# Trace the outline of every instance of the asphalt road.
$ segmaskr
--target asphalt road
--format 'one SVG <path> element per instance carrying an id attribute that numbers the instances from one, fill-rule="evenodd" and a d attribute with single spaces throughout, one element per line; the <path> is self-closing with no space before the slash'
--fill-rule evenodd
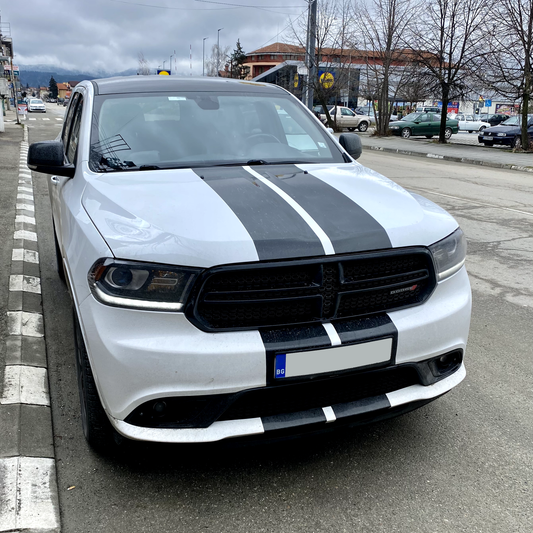
<path id="1" fill-rule="evenodd" d="M 364 152 L 361 162 L 444 206 L 459 220 L 469 240 L 468 267 L 473 287 L 474 309 L 467 358 L 467 378 L 459 387 L 437 401 L 401 418 L 320 438 L 239 448 L 136 445 L 128 453 L 105 458 L 90 451 L 82 436 L 75 371 L 71 310 L 67 291 L 56 275 L 51 219 L 45 175 L 34 179 L 35 196 L 41 264 L 41 279 L 63 533 L 106 532 L 270 532 L 459 533 L 530 533 L 533 528 L 533 443 L 531 385 L 533 333 L 533 183 L 529 174 L 371 152 Z M 55 120 L 30 122 L 30 141 L 54 138 L 58 131 Z"/>

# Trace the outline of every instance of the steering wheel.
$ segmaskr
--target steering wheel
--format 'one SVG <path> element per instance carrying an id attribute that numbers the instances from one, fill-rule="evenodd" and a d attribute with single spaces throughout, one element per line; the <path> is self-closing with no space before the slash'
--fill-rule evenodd
<path id="1" fill-rule="evenodd" d="M 255 134 L 249 136 L 246 141 L 250 146 L 253 146 L 260 143 L 280 143 L 279 139 L 275 136 L 271 134 L 265 133 L 261 133 Z"/>

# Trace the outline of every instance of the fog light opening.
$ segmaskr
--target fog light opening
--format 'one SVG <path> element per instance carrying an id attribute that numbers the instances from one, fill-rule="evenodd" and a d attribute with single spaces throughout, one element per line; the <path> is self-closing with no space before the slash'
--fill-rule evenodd
<path id="1" fill-rule="evenodd" d="M 437 357 L 430 361 L 430 367 L 432 372 L 435 377 L 441 377 L 445 375 L 450 374 L 454 372 L 458 369 L 462 362 L 462 351 L 453 351 L 455 352 L 450 352 Z"/>
<path id="2" fill-rule="evenodd" d="M 154 403 L 152 408 L 156 416 L 160 417 L 164 416 L 167 409 L 167 405 L 165 401 L 158 401 Z"/>

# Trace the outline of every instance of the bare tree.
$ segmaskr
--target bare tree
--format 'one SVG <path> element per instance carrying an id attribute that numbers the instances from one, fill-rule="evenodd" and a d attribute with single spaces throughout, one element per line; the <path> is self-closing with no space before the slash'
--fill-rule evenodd
<path id="1" fill-rule="evenodd" d="M 140 75 L 149 75 L 151 74 L 151 70 L 148 62 L 145 58 L 143 52 L 139 52 L 138 55 L 138 67 L 137 74 Z"/>
<path id="2" fill-rule="evenodd" d="M 493 24 L 486 41 L 489 53 L 484 57 L 483 80 L 484 84 L 506 98 L 521 101 L 521 142 L 515 141 L 515 148 L 530 148 L 530 143 L 527 131 L 528 113 L 533 86 L 532 56 L 533 52 L 533 0 L 500 0 L 492 6 L 494 10 L 491 19 L 497 21 L 497 25 Z"/>
<path id="3" fill-rule="evenodd" d="M 358 83 L 358 72 L 356 78 L 352 63 L 352 51 L 348 46 L 354 42 L 353 30 L 355 26 L 355 20 L 353 6 L 350 0 L 321 0 L 318 6 L 316 30 L 314 34 L 316 45 L 315 52 L 316 74 L 313 79 L 305 78 L 302 85 L 309 84 L 313 87 L 314 97 L 322 106 L 329 127 L 337 129 L 336 124 L 329 114 L 328 105 L 332 100 L 336 103 L 341 100 L 342 95 L 350 92 Z M 298 19 L 297 23 L 291 27 L 292 40 L 301 47 L 305 49 L 308 29 L 306 20 Z"/>
<path id="4" fill-rule="evenodd" d="M 220 50 L 216 43 L 211 47 L 211 54 L 210 58 L 206 60 L 206 76 L 217 77 L 219 76 L 219 70 L 224 67 L 229 60 L 230 46 L 228 45 L 224 47 L 220 46 Z"/>
<path id="5" fill-rule="evenodd" d="M 376 121 L 378 135 L 387 135 L 392 108 L 391 103 L 395 100 L 401 88 L 411 76 L 410 69 L 405 67 L 410 63 L 412 56 L 403 49 L 402 42 L 416 12 L 413 0 L 370 0 L 356 7 L 361 16 L 357 19 L 356 26 L 363 50 L 361 52 L 365 64 L 363 85 L 365 94 L 369 99 L 378 101 Z"/>
<path id="6" fill-rule="evenodd" d="M 481 55 L 486 51 L 487 37 L 482 30 L 488 7 L 484 0 L 421 0 L 416 11 L 425 15 L 414 18 L 412 29 L 406 36 L 406 45 L 411 51 L 414 59 L 423 67 L 428 88 L 436 93 L 440 93 L 442 104 L 442 112 L 439 136 L 439 143 L 445 143 L 447 104 L 453 99 L 463 97 L 469 90 L 468 73 L 476 71 L 479 67 Z"/>

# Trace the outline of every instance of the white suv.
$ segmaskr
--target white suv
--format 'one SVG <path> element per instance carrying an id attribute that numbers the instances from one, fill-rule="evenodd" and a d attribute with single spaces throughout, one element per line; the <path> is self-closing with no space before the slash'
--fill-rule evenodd
<path id="1" fill-rule="evenodd" d="M 27 161 L 31 169 L 48 174 L 59 272 L 69 286 L 75 312 L 76 357 L 83 427 L 88 442 L 101 450 L 123 438 L 163 442 L 188 443 L 312 431 L 385 418 L 409 411 L 448 392 L 466 377 L 463 361 L 470 321 L 471 293 L 465 266 L 465 238 L 456 221 L 437 205 L 355 162 L 362 148 L 357 134 L 343 134 L 338 142 L 297 99 L 278 86 L 214 78 L 136 77 L 84 81 L 75 88 L 60 136 L 54 141 L 31 144 Z"/>

